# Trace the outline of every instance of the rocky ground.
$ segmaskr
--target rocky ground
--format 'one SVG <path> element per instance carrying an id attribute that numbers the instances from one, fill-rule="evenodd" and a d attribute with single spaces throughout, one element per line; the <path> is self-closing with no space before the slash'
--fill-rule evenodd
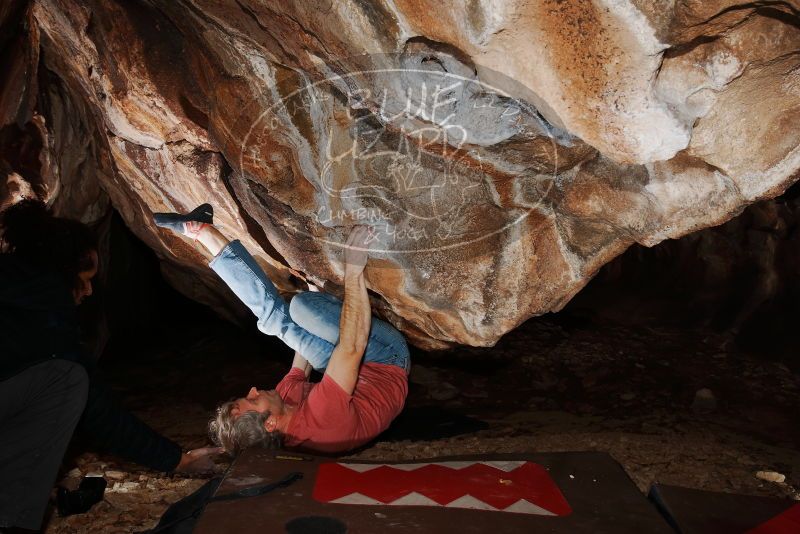
<path id="1" fill-rule="evenodd" d="M 795 414 L 800 402 L 800 379 L 785 365 L 736 351 L 724 336 L 701 331 L 664 327 L 623 326 L 567 315 L 532 320 L 507 336 L 494 349 L 462 349 L 444 354 L 416 354 L 408 406 L 416 407 L 436 405 L 488 421 L 488 430 L 436 441 L 380 441 L 355 455 L 361 459 L 408 459 L 468 453 L 595 450 L 606 451 L 619 461 L 643 492 L 655 481 L 711 490 L 800 498 L 800 431 Z M 188 448 L 206 445 L 205 423 L 216 402 L 245 392 L 250 385 L 268 386 L 278 380 L 290 361 L 289 352 L 258 335 L 216 322 L 185 328 L 168 341 L 154 340 L 151 347 L 110 348 L 105 373 L 132 409 L 158 429 Z M 152 527 L 169 504 L 203 485 L 203 477 L 171 476 L 144 470 L 110 457 L 89 452 L 78 442 L 64 467 L 62 485 L 73 486 L 87 473 L 102 473 L 110 484 L 103 501 L 86 514 L 62 518 L 53 513 L 46 528 L 47 534 L 82 532 L 130 532 Z"/>

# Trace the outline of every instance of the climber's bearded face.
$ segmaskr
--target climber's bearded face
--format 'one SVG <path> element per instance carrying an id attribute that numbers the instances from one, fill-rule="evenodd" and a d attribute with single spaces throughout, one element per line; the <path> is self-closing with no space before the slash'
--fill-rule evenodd
<path id="1" fill-rule="evenodd" d="M 246 396 L 235 401 L 235 405 L 230 414 L 234 417 L 249 411 L 254 411 L 262 414 L 267 413 L 278 415 L 283 414 L 284 410 L 284 402 L 278 393 L 274 390 L 262 390 L 252 387 Z"/>

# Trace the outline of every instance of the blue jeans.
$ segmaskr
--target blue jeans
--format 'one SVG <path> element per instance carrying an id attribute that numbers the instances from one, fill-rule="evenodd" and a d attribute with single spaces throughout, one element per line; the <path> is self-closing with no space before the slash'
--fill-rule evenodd
<path id="1" fill-rule="evenodd" d="M 238 297 L 256 315 L 258 329 L 269 335 L 277 336 L 288 346 L 300 354 L 317 370 L 325 370 L 339 336 L 339 325 L 342 302 L 331 295 L 315 292 L 306 292 L 296 295 L 288 305 L 255 260 L 238 240 L 234 240 L 224 247 L 209 265 Z M 410 367 L 410 355 L 404 336 L 390 324 L 373 316 L 363 362 L 378 363 L 396 365 L 408 371 Z"/>

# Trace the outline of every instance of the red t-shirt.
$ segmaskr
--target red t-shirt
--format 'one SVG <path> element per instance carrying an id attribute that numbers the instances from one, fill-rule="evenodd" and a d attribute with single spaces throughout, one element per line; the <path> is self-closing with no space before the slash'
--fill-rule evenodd
<path id="1" fill-rule="evenodd" d="M 365 444 L 386 429 L 403 408 L 408 390 L 407 372 L 396 365 L 366 363 L 361 366 L 358 379 L 352 395 L 348 395 L 333 379 L 325 375 L 320 383 L 314 384 L 308 382 L 303 371 L 293 367 L 275 388 L 284 401 L 297 407 L 284 435 L 284 444 L 289 447 L 296 447 L 326 453 L 343 452 Z"/>

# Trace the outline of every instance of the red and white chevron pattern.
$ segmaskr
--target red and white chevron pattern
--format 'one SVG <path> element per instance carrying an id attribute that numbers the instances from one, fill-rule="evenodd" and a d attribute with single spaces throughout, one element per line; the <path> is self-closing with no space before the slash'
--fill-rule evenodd
<path id="1" fill-rule="evenodd" d="M 403 464 L 324 463 L 320 465 L 313 493 L 314 500 L 326 503 L 369 505 L 405 505 L 462 508 L 556 516 L 568 516 L 572 510 L 558 487 L 543 467 L 535 463 L 523 461 L 476 461 Z"/>

